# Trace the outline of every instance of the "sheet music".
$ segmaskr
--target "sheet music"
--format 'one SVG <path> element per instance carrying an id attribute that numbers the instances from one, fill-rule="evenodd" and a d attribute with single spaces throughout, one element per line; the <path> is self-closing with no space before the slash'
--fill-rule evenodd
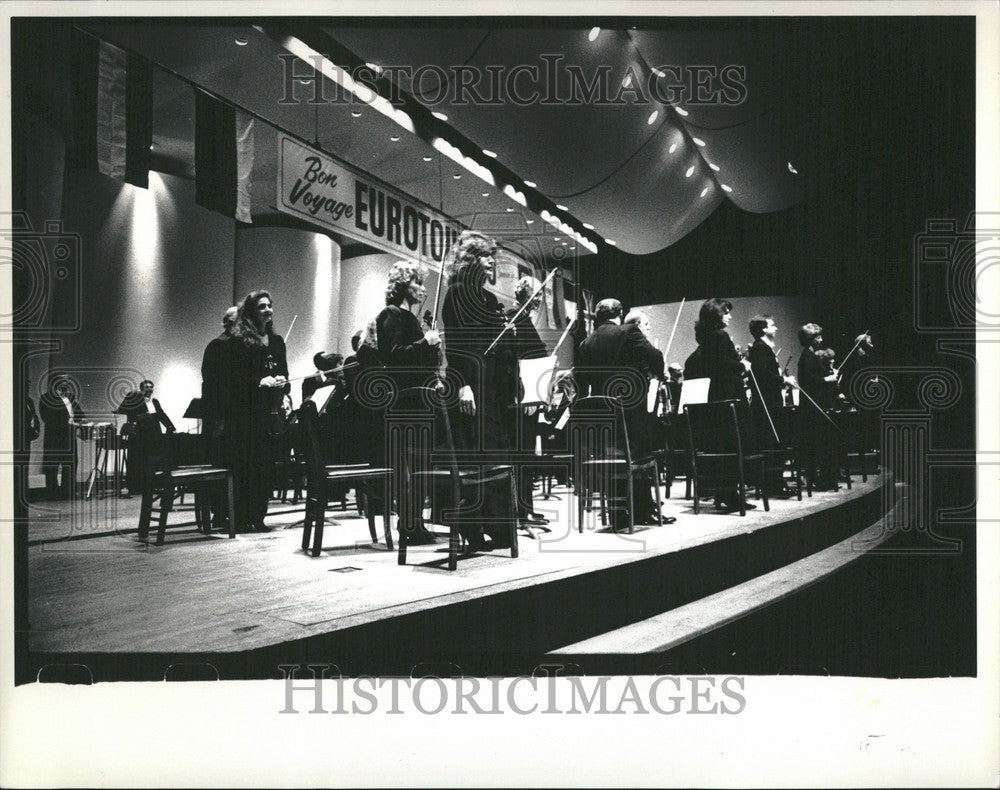
<path id="1" fill-rule="evenodd" d="M 549 389 L 556 365 L 557 359 L 555 354 L 540 358 L 519 360 L 519 373 L 523 387 L 524 394 L 521 403 L 523 404 L 548 402 Z"/>
<path id="2" fill-rule="evenodd" d="M 694 404 L 707 403 L 711 378 L 700 378 L 698 379 L 683 380 L 680 398 L 678 406 L 678 411 L 683 412 L 684 406 L 688 404 Z"/>

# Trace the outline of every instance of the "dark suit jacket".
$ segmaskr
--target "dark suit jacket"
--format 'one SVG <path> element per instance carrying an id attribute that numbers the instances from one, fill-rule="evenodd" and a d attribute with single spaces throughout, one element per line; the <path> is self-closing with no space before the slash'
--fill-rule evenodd
<path id="1" fill-rule="evenodd" d="M 69 424 L 70 415 L 63 401 L 57 396 L 47 393 L 40 398 L 39 409 L 41 418 L 45 426 L 43 445 L 43 451 L 60 451 L 75 450 L 74 430 Z M 70 396 L 73 412 L 73 419 L 77 421 L 85 420 L 85 414 L 77 401 Z"/>
<path id="2" fill-rule="evenodd" d="M 652 419 L 647 410 L 646 397 L 650 378 L 662 376 L 664 372 L 664 356 L 646 338 L 636 324 L 624 325 L 608 323 L 601 325 L 581 343 L 574 370 L 582 395 L 619 395 L 626 412 L 630 446 L 634 455 L 659 447 Z"/>
<path id="3" fill-rule="evenodd" d="M 717 329 L 706 333 L 701 346 L 701 356 L 703 368 L 703 375 L 711 379 L 708 397 L 709 401 L 735 400 L 746 401 L 742 363 L 731 338 L 724 329 Z"/>
<path id="4" fill-rule="evenodd" d="M 798 365 L 797 378 L 800 387 L 823 409 L 833 408 L 833 402 L 835 398 L 836 385 L 832 382 L 828 382 L 823 379 L 830 374 L 829 365 L 823 360 L 819 359 L 811 348 L 803 349 Z M 811 406 L 805 406 L 811 410 Z"/>
<path id="5" fill-rule="evenodd" d="M 782 390 L 784 383 L 784 379 L 773 349 L 762 339 L 757 339 L 749 348 L 748 355 L 756 383 L 760 390 L 759 397 L 755 387 L 751 387 L 755 399 L 761 397 L 768 410 L 772 411 L 783 406 Z"/>
<path id="6" fill-rule="evenodd" d="M 664 375 L 664 357 L 645 337 L 636 324 L 622 325 L 607 323 L 596 328 L 594 332 L 581 343 L 577 357 L 577 380 L 581 388 L 581 394 L 605 395 L 608 384 L 615 379 L 621 381 L 623 376 L 630 384 L 635 383 L 639 390 L 625 394 L 622 402 L 632 407 L 640 405 L 644 411 L 648 379 Z"/>
<path id="7" fill-rule="evenodd" d="M 126 416 L 127 424 L 133 425 L 135 436 L 141 440 L 160 435 L 158 426 L 162 425 L 167 431 L 174 432 L 175 428 L 170 418 L 166 415 L 157 399 L 152 397 L 151 401 L 155 412 L 149 413 L 144 399 L 140 392 L 134 392 L 125 397 L 120 409 Z"/>
<path id="8" fill-rule="evenodd" d="M 230 360 L 229 344 L 234 342 L 231 336 L 223 333 L 208 343 L 204 352 L 201 368 L 202 378 L 202 389 L 203 433 L 210 436 L 220 429 L 223 415 L 230 397 L 229 388 L 231 375 L 227 368 Z"/>

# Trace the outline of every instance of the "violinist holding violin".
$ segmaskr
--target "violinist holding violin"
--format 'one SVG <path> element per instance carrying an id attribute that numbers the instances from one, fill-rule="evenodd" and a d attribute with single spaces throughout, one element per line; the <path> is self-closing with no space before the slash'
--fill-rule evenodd
<path id="1" fill-rule="evenodd" d="M 783 392 L 786 386 L 795 385 L 795 379 L 781 371 L 775 352 L 775 338 L 778 328 L 770 314 L 757 314 L 749 321 L 749 331 L 755 339 L 748 352 L 754 384 L 752 388 L 753 400 L 753 421 L 760 448 L 773 449 L 778 441 L 771 427 L 775 412 L 783 406 Z M 770 496 L 780 496 L 786 493 L 782 475 L 780 469 L 773 471 L 767 482 Z"/>
<path id="2" fill-rule="evenodd" d="M 803 433 L 805 448 L 813 459 L 807 464 L 806 473 L 817 490 L 837 490 L 836 467 L 836 437 L 832 435 L 830 425 L 820 412 L 833 408 L 836 397 L 838 375 L 832 366 L 832 353 L 823 348 L 822 327 L 812 322 L 799 328 L 798 339 L 803 348 L 798 365 L 798 377 L 801 390 L 811 398 L 816 407 L 800 404 L 800 413 L 803 423 Z"/>

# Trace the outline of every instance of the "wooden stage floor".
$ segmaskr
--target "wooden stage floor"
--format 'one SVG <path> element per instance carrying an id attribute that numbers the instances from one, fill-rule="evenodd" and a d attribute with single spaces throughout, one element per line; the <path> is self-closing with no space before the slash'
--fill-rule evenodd
<path id="1" fill-rule="evenodd" d="M 300 550 L 302 508 L 272 503 L 268 523 L 275 531 L 229 538 L 219 533 L 208 536 L 195 532 L 190 509 L 172 513 L 172 522 L 191 524 L 168 528 L 165 546 L 144 546 L 136 538 L 139 499 L 33 505 L 29 533 L 29 650 L 43 654 L 233 653 L 304 640 L 326 634 L 577 577 L 795 523 L 858 499 L 876 500 L 884 479 L 878 474 L 864 483 L 856 477 L 853 490 L 817 494 L 803 500 L 772 500 L 770 513 L 760 507 L 746 516 L 718 513 L 709 505 L 696 517 L 679 484 L 663 511 L 678 516 L 675 525 L 639 527 L 634 535 L 615 535 L 591 518 L 582 535 L 568 525 L 575 498 L 564 489 L 554 491 L 561 499 L 536 499 L 537 510 L 552 518 L 551 529 L 534 540 L 521 533 L 518 560 L 501 551 L 462 558 L 455 573 L 443 567 L 447 539 L 435 546 L 409 547 L 407 567 L 397 566 L 396 554 L 370 542 L 366 521 L 349 512 L 330 512 L 341 525 L 326 527 L 323 554 L 314 559 Z M 857 523 L 853 532 L 869 525 Z"/>

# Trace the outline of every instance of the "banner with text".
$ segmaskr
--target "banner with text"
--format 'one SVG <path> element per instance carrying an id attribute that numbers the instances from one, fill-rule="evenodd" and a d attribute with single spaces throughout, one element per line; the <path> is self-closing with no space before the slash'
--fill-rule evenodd
<path id="1" fill-rule="evenodd" d="M 390 253 L 426 263 L 441 263 L 461 229 L 454 221 L 399 192 L 392 190 L 369 176 L 283 134 L 279 134 L 278 206 L 280 210 Z"/>

